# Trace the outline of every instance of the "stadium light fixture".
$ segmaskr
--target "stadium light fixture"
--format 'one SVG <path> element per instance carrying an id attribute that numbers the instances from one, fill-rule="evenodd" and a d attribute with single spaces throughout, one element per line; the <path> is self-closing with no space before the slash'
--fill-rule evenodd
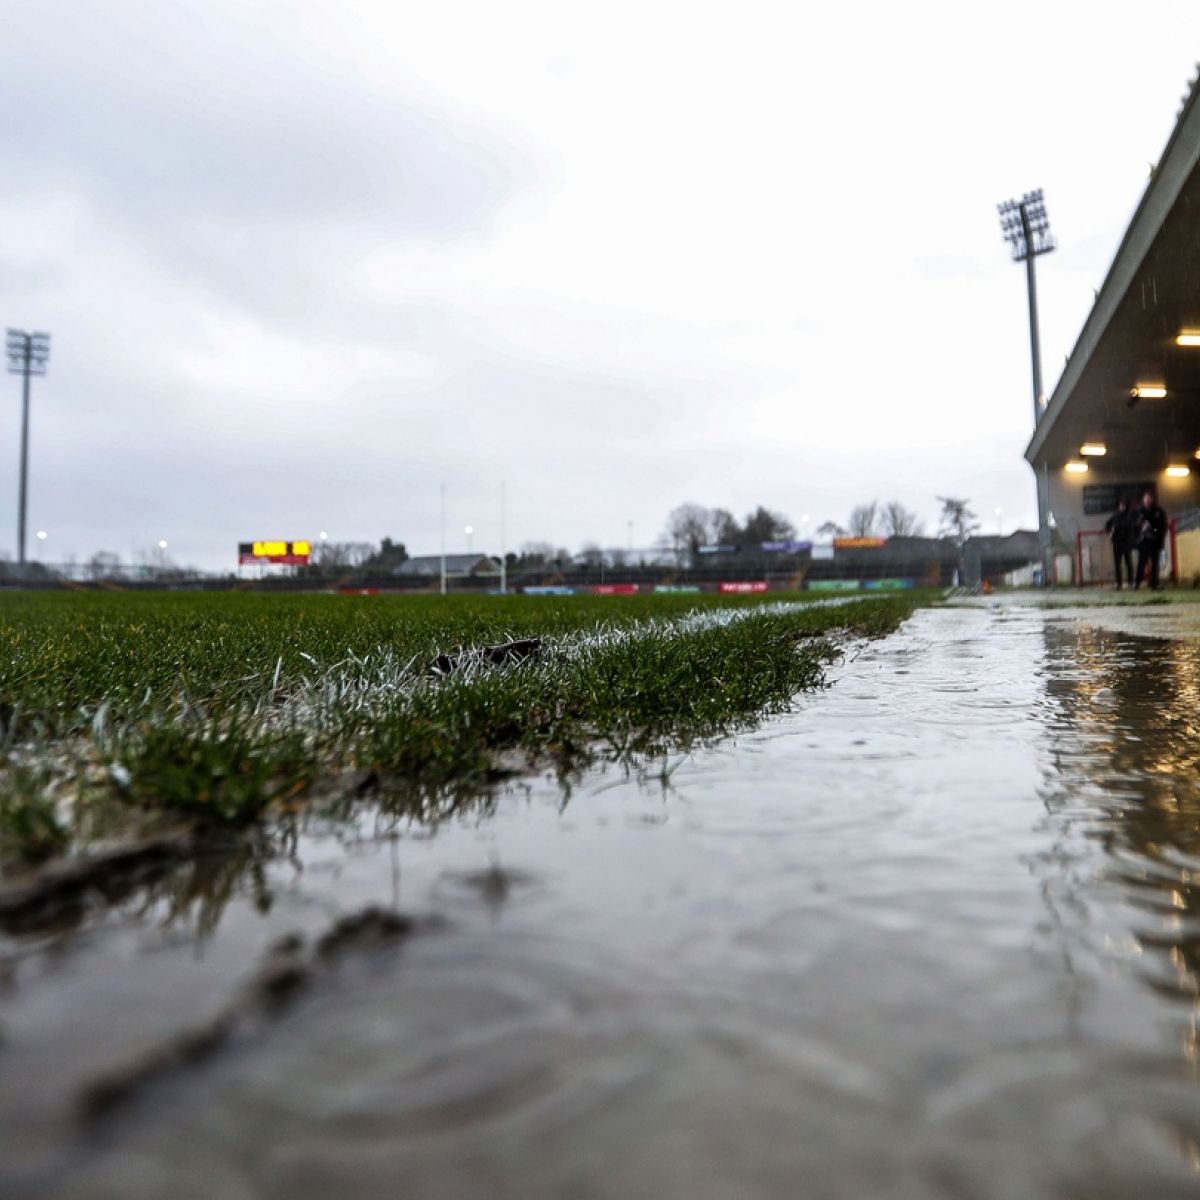
<path id="1" fill-rule="evenodd" d="M 1176 338 L 1176 344 L 1182 347 L 1200 347 L 1200 330 L 1190 329 L 1185 329 L 1180 331 Z"/>
<path id="2" fill-rule="evenodd" d="M 1146 384 L 1138 383 L 1130 391 L 1131 398 L 1136 400 L 1143 399 L 1161 399 L 1167 396 L 1167 388 L 1161 384 Z"/>
<path id="3" fill-rule="evenodd" d="M 9 328 L 6 332 L 6 349 L 9 373 L 23 376 L 21 443 L 18 508 L 18 561 L 22 567 L 25 563 L 28 468 L 28 438 L 30 383 L 31 376 L 45 376 L 50 352 L 50 333 L 32 332 Z"/>
<path id="4" fill-rule="evenodd" d="M 1013 262 L 1025 262 L 1027 286 L 1035 429 L 1045 412 L 1047 405 L 1042 382 L 1035 263 L 1037 256 L 1053 251 L 1055 247 L 1042 190 L 1037 188 L 1017 199 L 1011 199 L 997 205 L 1003 238 L 1009 245 Z M 1044 470 L 1040 473 L 1035 473 L 1043 586 L 1047 586 L 1053 575 L 1052 535 L 1049 520 L 1048 481 Z"/>
<path id="5" fill-rule="evenodd" d="M 1072 474 L 1083 474 L 1089 472 L 1089 465 L 1082 461 L 1075 460 L 1065 463 L 1065 471 Z"/>
<path id="6" fill-rule="evenodd" d="M 48 537 L 48 532 L 44 530 L 37 530 L 35 537 L 40 541 L 45 541 Z"/>
<path id="7" fill-rule="evenodd" d="M 1173 464 L 1166 467 L 1165 473 L 1168 477 L 1175 478 L 1184 478 L 1190 475 L 1190 469 L 1187 465 L 1177 464 Z"/>
<path id="8" fill-rule="evenodd" d="M 1107 450 L 1105 444 L 1101 442 L 1085 442 L 1080 447 L 1080 455 L 1088 457 L 1101 457 L 1106 455 Z"/>
<path id="9" fill-rule="evenodd" d="M 157 545 L 160 550 L 166 550 L 168 546 L 168 542 L 164 539 L 159 539 Z"/>

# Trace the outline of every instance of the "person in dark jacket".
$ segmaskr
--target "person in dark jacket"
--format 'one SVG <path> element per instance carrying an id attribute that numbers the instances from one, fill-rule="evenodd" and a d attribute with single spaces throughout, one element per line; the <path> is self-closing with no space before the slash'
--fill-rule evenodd
<path id="1" fill-rule="evenodd" d="M 1134 585 L 1135 590 L 1141 585 L 1149 566 L 1150 585 L 1153 590 L 1160 590 L 1159 571 L 1159 560 L 1165 543 L 1168 525 L 1166 513 L 1158 503 L 1154 493 L 1148 491 L 1143 495 L 1141 508 L 1137 512 L 1137 530 L 1136 547 L 1138 552 L 1137 573 Z"/>
<path id="2" fill-rule="evenodd" d="M 1119 502 L 1117 510 L 1108 520 L 1105 527 L 1111 538 L 1115 566 L 1116 588 L 1121 590 L 1124 579 L 1131 587 L 1135 583 L 1132 554 L 1136 533 L 1136 519 L 1128 500 L 1122 496 Z"/>

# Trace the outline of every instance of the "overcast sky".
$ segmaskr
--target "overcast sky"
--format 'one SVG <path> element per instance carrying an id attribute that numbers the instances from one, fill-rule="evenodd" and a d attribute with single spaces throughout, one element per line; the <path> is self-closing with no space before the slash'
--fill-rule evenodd
<path id="1" fill-rule="evenodd" d="M 1060 251 L 1039 261 L 1046 383 L 1053 386 L 1170 130 L 1200 49 L 1200 5 L 1193 0 L 1005 6 L 979 3 L 719 4 L 294 0 L 5 0 L 0 75 L 0 320 L 54 334 L 50 376 L 34 385 L 30 524 L 49 531 L 43 558 L 134 552 L 166 537 L 176 561 L 230 568 L 238 541 L 263 537 L 403 540 L 414 553 L 437 551 L 439 484 L 446 483 L 450 547 L 499 550 L 501 482 L 508 483 L 508 546 L 535 539 L 565 545 L 653 543 L 673 506 L 689 500 L 742 512 L 759 502 L 816 524 L 867 498 L 901 499 L 934 526 L 937 492 L 969 496 L 988 529 L 1034 524 L 1033 479 L 1021 456 L 1032 422 L 1023 272 L 1006 257 L 995 202 L 1042 186 Z M 15 551 L 20 383 L 8 376 L 0 411 L 0 550 Z"/>

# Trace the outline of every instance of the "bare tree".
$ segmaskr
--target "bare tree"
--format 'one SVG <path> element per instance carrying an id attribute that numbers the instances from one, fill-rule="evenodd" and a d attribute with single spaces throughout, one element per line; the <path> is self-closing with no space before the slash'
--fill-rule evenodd
<path id="1" fill-rule="evenodd" d="M 97 551 L 88 561 L 87 566 L 89 573 L 93 579 L 108 578 L 118 573 L 120 566 L 120 559 L 117 554 L 107 551 Z"/>
<path id="2" fill-rule="evenodd" d="M 858 505 L 851 511 L 848 522 L 850 535 L 854 537 L 870 537 L 876 534 L 879 515 L 879 502 L 874 500 L 870 502 Z"/>
<path id="3" fill-rule="evenodd" d="M 713 544 L 736 544 L 742 540 L 742 531 L 732 513 L 722 508 L 714 508 L 709 515 L 709 536 Z"/>
<path id="4" fill-rule="evenodd" d="M 687 550 L 695 551 L 698 546 L 708 543 L 711 525 L 711 511 L 698 504 L 688 502 L 677 507 L 669 514 L 666 532 L 667 539 L 676 551 Z"/>
<path id="5" fill-rule="evenodd" d="M 884 535 L 890 538 L 913 537 L 923 536 L 924 526 L 915 513 L 904 506 L 901 502 L 893 500 L 884 506 L 882 512 L 882 530 Z"/>
<path id="6" fill-rule="evenodd" d="M 831 520 L 827 520 L 817 527 L 816 533 L 821 536 L 834 537 L 846 536 L 846 529 L 841 525 Z"/>
<path id="7" fill-rule="evenodd" d="M 553 560 L 555 553 L 555 549 L 552 543 L 541 541 L 529 541 L 522 544 L 518 561 L 523 565 L 538 565 Z"/>
<path id="8" fill-rule="evenodd" d="M 969 507 L 969 499 L 938 496 L 938 500 L 942 505 L 939 528 L 939 536 L 948 538 L 954 542 L 961 551 L 968 539 L 980 529 L 976 515 Z"/>
<path id="9" fill-rule="evenodd" d="M 707 508 L 692 502 L 678 507 L 670 514 L 664 538 L 666 544 L 673 548 L 677 555 L 684 551 L 694 552 L 701 545 L 733 545 L 783 540 L 795 536 L 794 526 L 786 516 L 760 505 L 746 516 L 745 520 L 741 525 L 729 510 L 721 508 Z"/>
<path id="10" fill-rule="evenodd" d="M 579 556 L 588 567 L 596 568 L 602 565 L 604 561 L 604 553 L 601 547 L 597 543 L 589 542 L 582 547 Z"/>
<path id="11" fill-rule="evenodd" d="M 324 541 L 314 545 L 311 561 L 323 569 L 338 569 L 355 568 L 361 565 L 377 553 L 377 547 L 369 542 L 336 542 Z"/>

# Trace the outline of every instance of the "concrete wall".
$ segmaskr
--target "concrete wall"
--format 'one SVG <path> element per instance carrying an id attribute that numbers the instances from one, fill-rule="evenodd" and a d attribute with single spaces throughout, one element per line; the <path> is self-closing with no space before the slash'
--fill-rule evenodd
<path id="1" fill-rule="evenodd" d="M 1198 586 L 1200 579 L 1200 529 L 1193 529 L 1177 534 L 1177 550 L 1179 562 L 1179 582 L 1181 586 Z"/>

